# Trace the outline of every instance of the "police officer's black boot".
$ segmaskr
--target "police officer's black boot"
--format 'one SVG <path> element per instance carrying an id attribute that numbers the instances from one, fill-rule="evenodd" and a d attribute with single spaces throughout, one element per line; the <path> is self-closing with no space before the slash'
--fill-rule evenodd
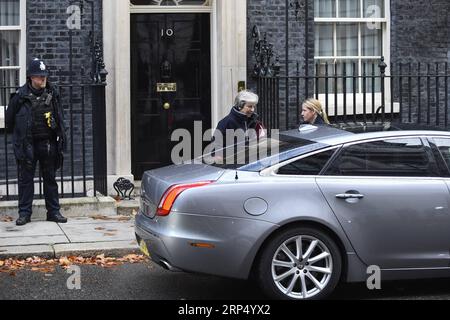
<path id="1" fill-rule="evenodd" d="M 59 223 L 67 223 L 68 220 L 58 212 L 59 213 L 53 214 L 47 214 L 47 221 Z"/>
<path id="2" fill-rule="evenodd" d="M 31 222 L 31 218 L 28 216 L 20 216 L 16 221 L 16 225 L 19 226 L 21 226 L 26 225 L 26 224 Z"/>

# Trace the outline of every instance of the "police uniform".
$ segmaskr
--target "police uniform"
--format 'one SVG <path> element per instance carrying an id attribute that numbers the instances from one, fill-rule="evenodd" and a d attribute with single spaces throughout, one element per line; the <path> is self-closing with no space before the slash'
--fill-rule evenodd
<path id="1" fill-rule="evenodd" d="M 30 222 L 32 211 L 32 204 L 34 196 L 34 179 L 37 162 L 39 162 L 44 185 L 44 191 L 47 214 L 47 220 L 62 223 L 68 222 L 60 213 L 58 189 L 56 181 L 56 170 L 62 166 L 65 139 L 65 132 L 63 114 L 56 88 L 49 84 L 43 90 L 32 87 L 30 77 L 35 76 L 48 76 L 45 64 L 40 59 L 34 59 L 30 64 L 27 71 L 28 82 L 20 88 L 12 98 L 6 111 L 6 124 L 7 130 L 13 131 L 13 139 L 14 151 L 18 166 L 19 210 L 19 218 L 16 222 L 17 225 L 23 225 Z"/>

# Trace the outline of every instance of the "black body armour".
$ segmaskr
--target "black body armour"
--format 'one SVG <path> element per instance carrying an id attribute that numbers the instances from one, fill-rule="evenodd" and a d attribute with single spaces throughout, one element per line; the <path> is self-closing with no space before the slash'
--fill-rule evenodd
<path id="1" fill-rule="evenodd" d="M 49 113 L 53 116 L 53 110 L 51 100 L 51 95 L 44 93 L 39 97 L 31 93 L 29 97 L 32 104 L 33 121 L 32 130 L 32 134 L 33 140 L 49 140 L 54 138 L 55 134 L 52 129 L 48 125 L 48 121 L 45 115 Z"/>

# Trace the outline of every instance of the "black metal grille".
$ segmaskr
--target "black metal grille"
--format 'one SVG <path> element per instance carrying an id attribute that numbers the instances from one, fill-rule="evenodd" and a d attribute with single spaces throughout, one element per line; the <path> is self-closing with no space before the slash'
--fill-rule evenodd
<path id="1" fill-rule="evenodd" d="M 375 123 L 381 124 L 392 123 L 407 124 L 421 126 L 431 126 L 449 130 L 449 81 L 450 75 L 447 63 L 421 64 L 400 64 L 387 66 L 382 59 L 379 63 L 362 63 L 360 73 L 358 67 L 355 63 L 341 64 L 338 69 L 338 64 L 316 63 L 314 75 L 301 75 L 299 63 L 297 66 L 297 74 L 293 76 L 262 76 L 257 78 L 257 91 L 261 98 L 258 111 L 263 121 L 268 128 L 285 130 L 297 127 L 301 122 L 301 103 L 308 98 L 315 98 L 320 100 L 332 123 L 336 125 L 366 124 Z"/>
<path id="2" fill-rule="evenodd" d="M 82 15 L 86 4 L 90 9 L 90 20 L 89 29 L 74 30 L 68 30 L 68 53 L 66 66 L 57 70 L 50 70 L 51 78 L 60 79 L 56 84 L 60 92 L 62 106 L 64 111 L 68 150 L 64 155 L 64 164 L 57 174 L 61 197 L 67 197 L 71 198 L 88 196 L 107 195 L 106 120 L 105 91 L 107 74 L 103 60 L 103 51 L 100 40 L 96 38 L 95 21 L 95 10 L 100 5 L 97 1 L 81 0 L 73 3 L 79 4 Z M 12 145 L 12 134 L 5 131 L 0 120 L 0 201 L 7 200 L 17 199 L 17 168 Z M 11 96 L 19 86 L 19 70 L 3 70 L 0 74 L 0 109 L 4 115 Z M 90 66 L 86 73 L 83 66 L 79 67 L 80 61 L 80 48 L 74 48 L 74 40 L 81 37 L 89 50 L 86 65 Z M 43 198 L 43 189 L 41 172 L 35 180 L 36 187 L 36 197 Z"/>
<path id="3" fill-rule="evenodd" d="M 95 196 L 99 193 L 105 195 L 107 194 L 106 175 L 106 125 L 105 102 L 105 83 L 93 83 L 89 84 L 63 84 L 57 85 L 60 91 L 65 117 L 65 122 L 67 130 L 67 151 L 64 155 L 64 164 L 57 174 L 61 197 L 75 198 L 73 197 Z M 6 133 L 4 129 L 0 129 L 0 137 L 2 142 L 0 146 L 0 194 L 0 200 L 12 200 L 17 198 L 17 168 L 13 151 L 12 140 L 12 133 Z M 4 114 L 9 99 L 2 98 L 9 96 L 11 91 L 16 91 L 15 87 L 0 86 L 2 97 L 0 104 Z M 43 198 L 42 178 L 39 171 L 35 180 L 37 185 L 36 194 L 38 198 Z"/>

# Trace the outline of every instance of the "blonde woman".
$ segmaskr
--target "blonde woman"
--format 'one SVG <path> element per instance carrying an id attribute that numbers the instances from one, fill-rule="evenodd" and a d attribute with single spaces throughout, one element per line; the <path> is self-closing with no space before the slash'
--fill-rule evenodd
<path id="1" fill-rule="evenodd" d="M 330 124 L 328 117 L 324 110 L 323 110 L 321 102 L 315 99 L 308 99 L 303 103 L 302 108 L 302 112 L 301 114 L 303 118 L 305 124 L 318 125 Z"/>

